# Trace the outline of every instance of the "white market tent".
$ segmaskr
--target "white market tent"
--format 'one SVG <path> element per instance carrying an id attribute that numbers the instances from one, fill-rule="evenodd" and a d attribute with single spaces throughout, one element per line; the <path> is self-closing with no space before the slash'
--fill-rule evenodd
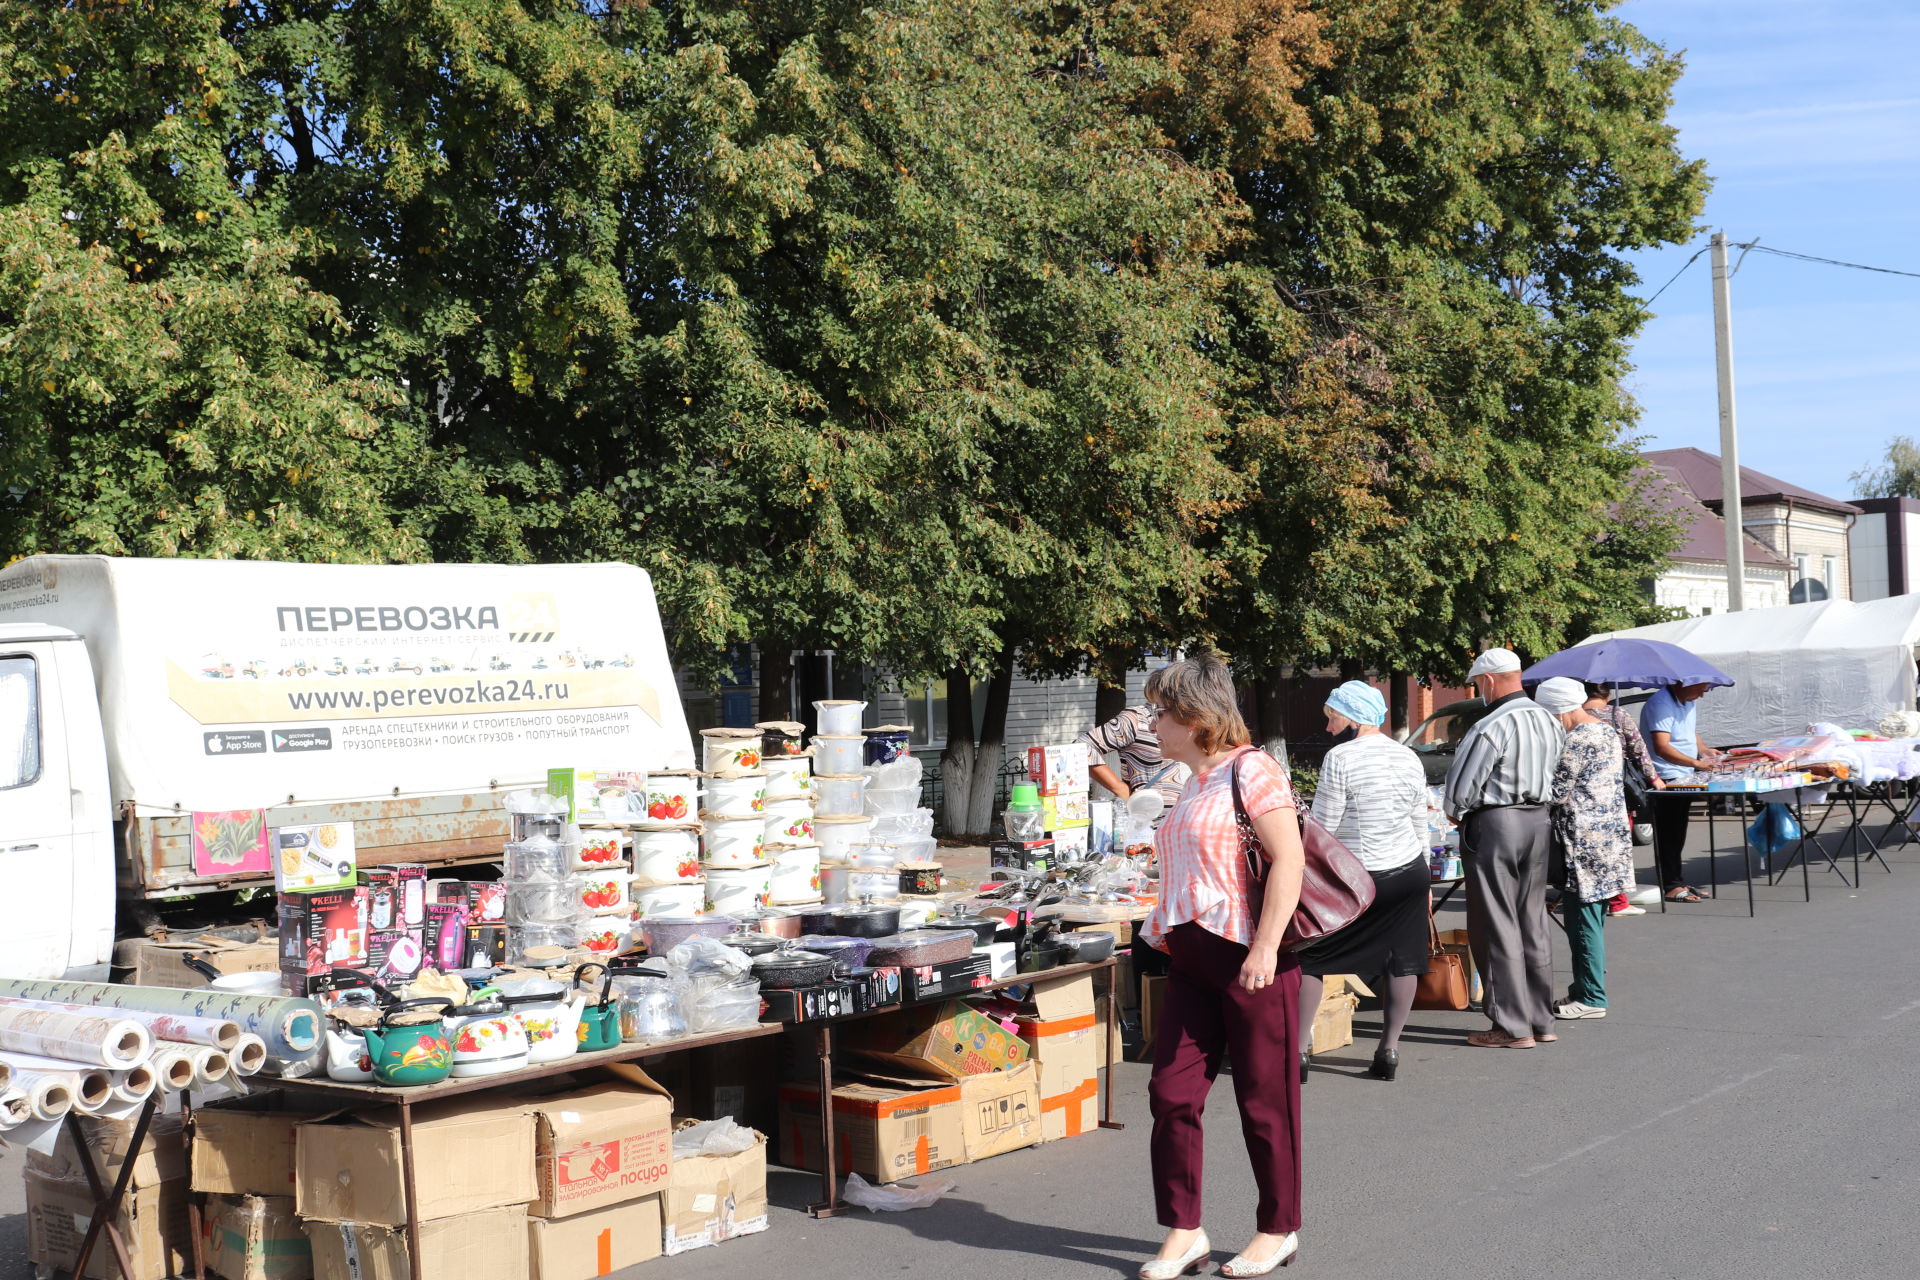
<path id="1" fill-rule="evenodd" d="M 1838 600 L 1703 616 L 1588 637 L 1584 645 L 1614 635 L 1666 641 L 1681 646 L 1723 670 L 1738 683 L 1731 689 L 1714 689 L 1700 702 L 1699 727 L 1703 742 L 1738 745 L 1805 731 L 1810 724 L 1829 721 L 1848 729 L 1872 729 L 1889 711 L 1916 708 L 1915 646 L 1920 643 L 1920 594 L 1905 594 L 1863 603 Z"/>

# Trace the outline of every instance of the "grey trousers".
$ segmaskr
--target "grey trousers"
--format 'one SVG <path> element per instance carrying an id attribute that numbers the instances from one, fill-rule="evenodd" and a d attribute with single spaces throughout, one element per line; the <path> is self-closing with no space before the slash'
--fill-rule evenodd
<path id="1" fill-rule="evenodd" d="M 1553 1029 L 1551 929 L 1545 898 L 1551 837 L 1547 805 L 1486 807 L 1469 814 L 1461 830 L 1466 878 L 1468 931 L 1471 951 L 1484 985 L 1485 1009 L 1495 1029 L 1511 1037 L 1528 1037 Z"/>

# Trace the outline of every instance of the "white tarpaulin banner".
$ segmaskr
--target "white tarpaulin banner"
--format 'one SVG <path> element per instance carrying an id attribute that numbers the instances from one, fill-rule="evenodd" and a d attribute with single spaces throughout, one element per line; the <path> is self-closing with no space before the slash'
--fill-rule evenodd
<path id="1" fill-rule="evenodd" d="M 1909 594 L 1862 603 L 1840 600 L 1709 615 L 1611 633 L 1675 643 L 1722 669 L 1738 683 L 1731 689 L 1714 689 L 1700 702 L 1699 726 L 1703 742 L 1717 744 L 1749 743 L 1804 731 L 1815 722 L 1831 722 L 1849 729 L 1873 729 L 1886 714 L 1897 709 L 1914 709 L 1916 689 L 1915 645 L 1920 642 L 1920 594 Z M 1581 643 L 1607 638 L 1598 634 Z"/>
<path id="2" fill-rule="evenodd" d="M 27 558 L 0 571 L 0 622 L 50 623 L 82 634 L 95 666 L 116 800 L 136 800 L 144 810 L 226 810 L 543 783 L 549 767 L 636 770 L 691 766 L 694 760 L 649 577 L 631 564 L 367 566 L 58 556 Z"/>

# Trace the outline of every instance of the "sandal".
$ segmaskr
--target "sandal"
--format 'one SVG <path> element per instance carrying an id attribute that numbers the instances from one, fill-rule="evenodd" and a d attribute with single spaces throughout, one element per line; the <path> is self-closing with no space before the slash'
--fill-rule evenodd
<path id="1" fill-rule="evenodd" d="M 1494 1028 L 1470 1034 L 1466 1041 L 1470 1046 L 1483 1047 L 1527 1048 L 1535 1046 L 1536 1040 L 1534 1036 L 1510 1037 Z"/>
<path id="2" fill-rule="evenodd" d="M 1707 901 L 1706 897 L 1690 886 L 1682 886 L 1674 890 L 1669 891 L 1665 896 L 1666 901 L 1676 903 L 1689 903 Z"/>

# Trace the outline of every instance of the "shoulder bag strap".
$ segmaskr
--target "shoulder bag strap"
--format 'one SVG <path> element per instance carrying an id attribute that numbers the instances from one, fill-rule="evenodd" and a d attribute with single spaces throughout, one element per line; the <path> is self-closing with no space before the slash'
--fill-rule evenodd
<path id="1" fill-rule="evenodd" d="M 1253 888 L 1251 908 L 1256 924 L 1264 902 L 1266 878 L 1269 866 L 1259 836 L 1245 807 L 1238 778 L 1238 765 L 1247 753 L 1243 752 L 1229 764 L 1231 793 L 1241 854 L 1245 861 Z"/>

